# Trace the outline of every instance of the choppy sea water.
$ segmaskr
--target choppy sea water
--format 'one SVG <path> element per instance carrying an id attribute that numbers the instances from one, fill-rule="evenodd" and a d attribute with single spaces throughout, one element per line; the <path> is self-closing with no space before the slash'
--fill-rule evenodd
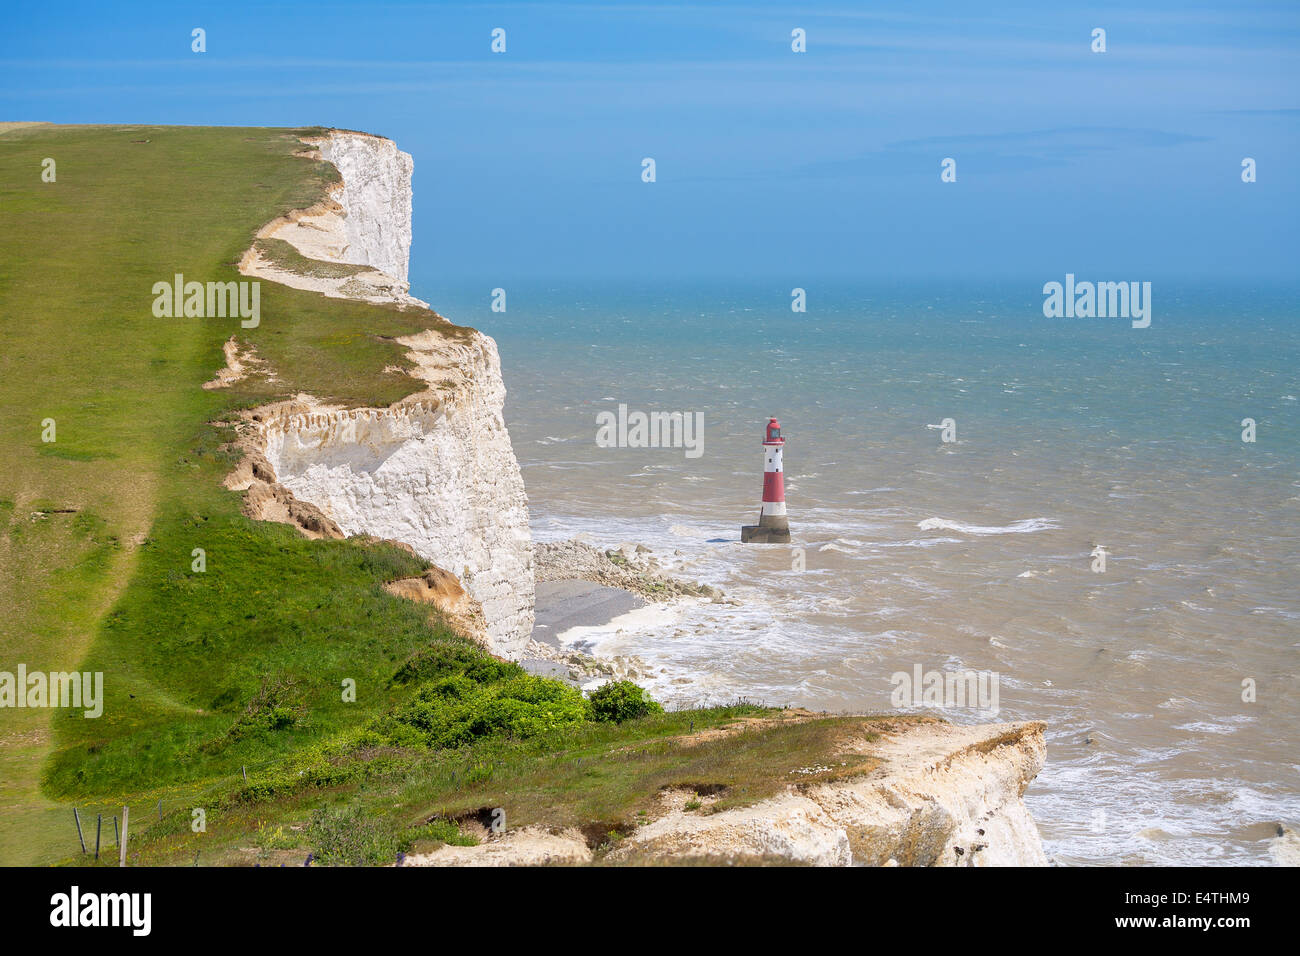
<path id="1" fill-rule="evenodd" d="M 1152 327 L 1138 330 L 1122 319 L 1045 319 L 1039 283 L 808 288 L 808 313 L 790 312 L 790 289 L 773 284 L 511 287 L 507 313 L 489 311 L 489 288 L 447 288 L 417 282 L 416 290 L 451 318 L 486 330 L 499 342 L 508 390 L 507 421 L 525 479 L 537 540 L 585 535 L 595 544 L 643 543 L 681 574 L 717 585 L 742 604 L 652 608 L 580 637 L 602 653 L 636 654 L 651 666 L 653 693 L 671 705 L 750 698 L 827 710 L 889 710 L 895 672 L 977 670 L 998 674 L 998 711 L 950 707 L 943 715 L 957 722 L 1040 719 L 1049 723 L 1049 761 L 1026 795 L 1051 858 L 1062 864 L 1265 863 L 1277 824 L 1300 825 L 1300 709 L 1295 692 L 1300 648 L 1300 423 L 1300 322 L 1293 293 L 1278 287 L 1209 288 L 1156 282 Z M 598 448 L 596 415 L 621 403 L 631 410 L 702 413 L 704 450 Z M 761 428 L 770 414 L 782 421 L 792 546 L 741 546 L 738 528 L 756 517 L 761 486 Z M 1256 442 L 1241 441 L 1244 418 L 1256 421 Z M 942 442 L 944 419 L 955 421 L 956 442 Z M 1105 572 L 1093 571 L 1099 545 L 1106 553 Z M 1244 681 L 1254 681 L 1256 700 L 1243 701 Z"/>

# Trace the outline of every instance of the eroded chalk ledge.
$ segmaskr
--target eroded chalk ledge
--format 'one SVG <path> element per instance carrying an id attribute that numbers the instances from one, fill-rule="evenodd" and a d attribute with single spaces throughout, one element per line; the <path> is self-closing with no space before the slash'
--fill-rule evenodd
<path id="1" fill-rule="evenodd" d="M 491 836 L 472 848 L 447 846 L 405 859 L 405 866 L 505 866 L 703 862 L 719 864 L 787 864 L 829 866 L 1047 866 L 1038 831 L 1023 802 L 1023 793 L 1045 762 L 1044 723 L 1026 722 L 960 727 L 938 721 L 872 723 L 872 729 L 891 728 L 874 739 L 859 740 L 862 755 L 879 762 L 873 770 L 858 777 L 807 786 L 792 784 L 782 793 L 749 806 L 708 813 L 708 798 L 671 789 L 660 792 L 658 813 L 611 844 L 599 844 L 577 827 L 554 829 L 526 827 Z"/>
<path id="2" fill-rule="evenodd" d="M 237 429 L 245 460 L 227 480 L 227 487 L 245 492 L 245 513 L 258 519 L 286 521 L 313 537 L 368 536 L 403 543 L 454 579 L 469 598 L 463 618 L 492 652 L 511 658 L 522 657 L 534 624 L 533 554 L 524 486 L 503 417 L 505 390 L 495 341 L 475 330 L 456 327 L 429 310 L 429 328 L 397 339 L 411 367 L 402 370 L 426 387 L 386 408 L 346 408 L 329 405 L 305 394 L 245 412 Z M 325 201 L 268 222 L 242 260 L 242 273 L 328 296 L 427 310 L 427 304 L 408 294 L 412 159 L 389 140 L 363 133 L 332 131 L 309 140 L 308 156 L 334 163 L 342 178 Z M 249 348 L 232 339 L 226 346 L 227 365 L 206 387 L 221 389 L 251 374 L 275 375 Z"/>

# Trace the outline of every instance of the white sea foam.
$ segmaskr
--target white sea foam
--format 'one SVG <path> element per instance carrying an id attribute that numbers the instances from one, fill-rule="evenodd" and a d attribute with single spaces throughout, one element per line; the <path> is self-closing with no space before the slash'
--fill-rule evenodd
<path id="1" fill-rule="evenodd" d="M 900 542 L 882 542 L 875 546 L 882 548 L 911 547 L 922 548 L 927 548 L 946 543 L 959 544 L 965 543 L 964 539 L 945 537 L 940 538 L 916 539 Z"/>
<path id="2" fill-rule="evenodd" d="M 922 530 L 947 530 L 964 534 L 981 536 L 1020 533 L 1029 533 L 1046 530 L 1056 530 L 1060 526 L 1052 519 L 1039 517 L 1020 520 L 1004 526 L 978 526 L 936 517 L 932 517 L 919 522 L 917 527 Z"/>
<path id="3" fill-rule="evenodd" d="M 681 601 L 648 604 L 622 614 L 601 625 L 572 627 L 556 635 L 557 641 L 568 647 L 583 646 L 590 647 L 595 654 L 620 653 L 624 651 L 611 651 L 603 646 L 621 633 L 651 631 L 661 631 L 676 624 L 682 616 L 686 602 Z"/>
<path id="4" fill-rule="evenodd" d="M 1235 733 L 1239 726 L 1252 723 L 1255 719 L 1248 715 L 1232 715 L 1217 720 L 1203 721 L 1196 721 L 1185 724 L 1175 725 L 1175 729 L 1192 733 L 1229 734 Z"/>
<path id="5" fill-rule="evenodd" d="M 836 539 L 822 545 L 818 550 L 825 551 L 831 551 L 843 553 L 856 553 L 861 550 L 861 545 L 852 543 L 843 539 Z"/>
<path id="6" fill-rule="evenodd" d="M 695 538 L 707 538 L 711 534 L 708 530 L 697 527 L 679 524 L 670 525 L 669 533 L 675 536 Z"/>

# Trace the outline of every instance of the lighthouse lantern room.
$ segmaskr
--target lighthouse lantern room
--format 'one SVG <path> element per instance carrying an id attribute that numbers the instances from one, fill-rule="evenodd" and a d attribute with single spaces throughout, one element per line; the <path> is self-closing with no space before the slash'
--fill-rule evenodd
<path id="1" fill-rule="evenodd" d="M 741 526 L 741 543 L 789 543 L 790 537 L 785 501 L 782 454 L 784 443 L 779 422 L 774 416 L 769 421 L 765 429 L 764 450 L 764 479 L 762 500 L 758 524 Z"/>

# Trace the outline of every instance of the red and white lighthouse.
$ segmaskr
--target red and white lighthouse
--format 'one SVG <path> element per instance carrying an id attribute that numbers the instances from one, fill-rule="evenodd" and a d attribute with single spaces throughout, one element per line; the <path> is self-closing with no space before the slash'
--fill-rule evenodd
<path id="1" fill-rule="evenodd" d="M 758 525 L 741 526 L 741 543 L 789 543 L 790 537 L 785 500 L 782 455 L 784 443 L 779 422 L 774 416 L 767 424 L 763 444 L 765 452 L 763 493 Z"/>

